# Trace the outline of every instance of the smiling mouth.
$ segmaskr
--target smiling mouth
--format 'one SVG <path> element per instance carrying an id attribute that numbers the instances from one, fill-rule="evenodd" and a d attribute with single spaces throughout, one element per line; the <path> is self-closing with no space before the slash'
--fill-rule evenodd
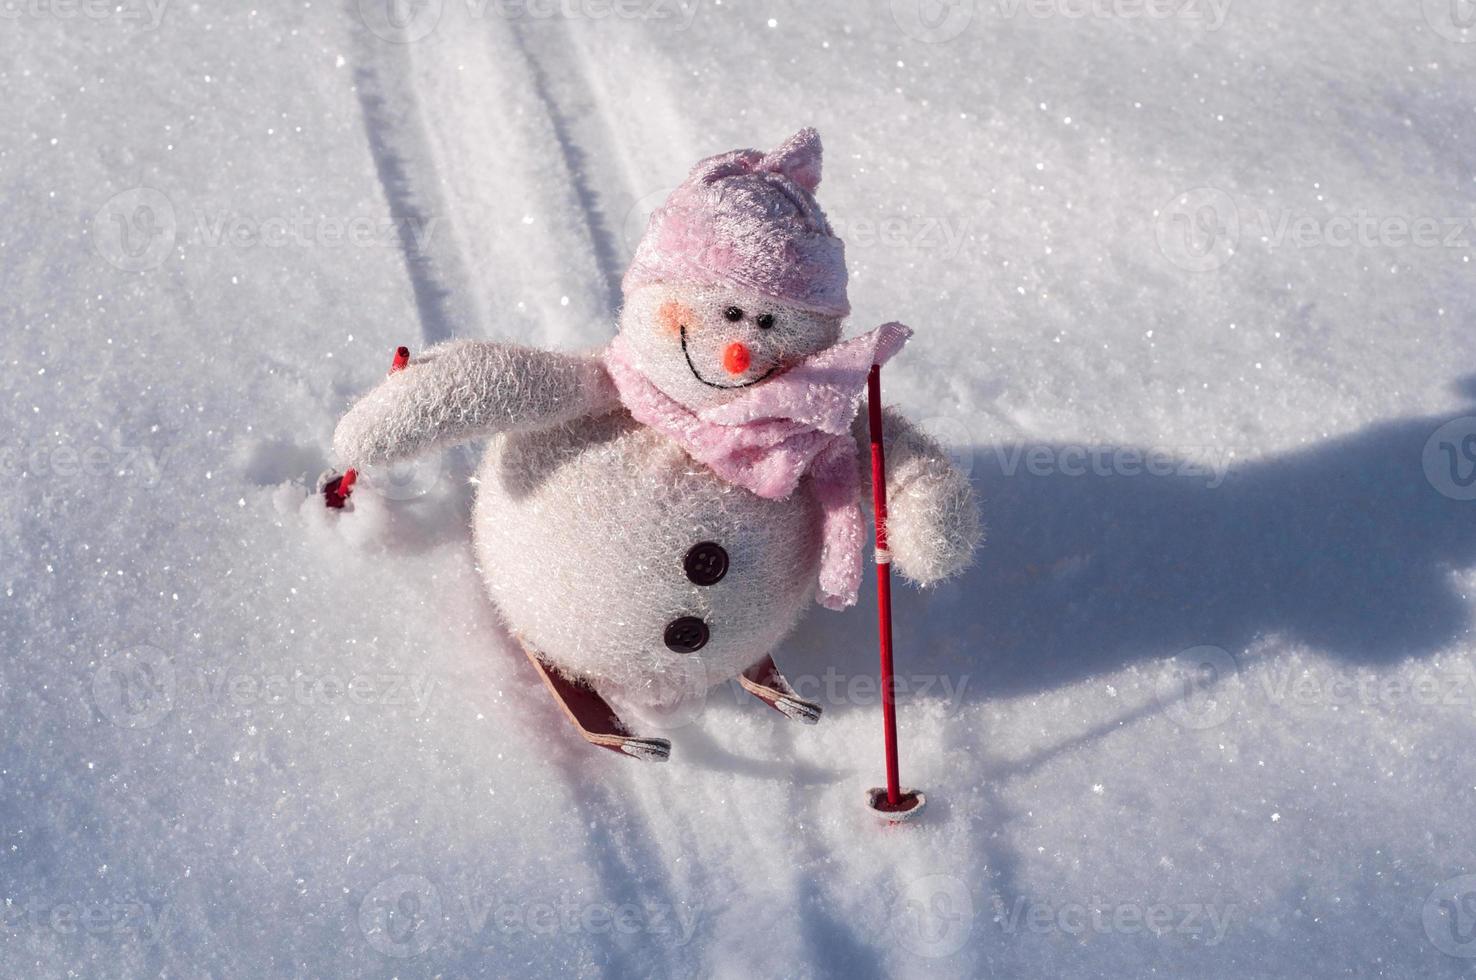
<path id="1" fill-rule="evenodd" d="M 711 387 L 721 389 L 735 389 L 744 388 L 759 383 L 766 379 L 777 370 L 778 364 L 772 367 L 762 375 L 749 381 L 732 384 L 721 384 L 710 381 L 702 377 L 693 363 L 688 350 L 685 325 L 681 324 L 680 329 L 681 348 L 692 375 L 700 382 Z"/>

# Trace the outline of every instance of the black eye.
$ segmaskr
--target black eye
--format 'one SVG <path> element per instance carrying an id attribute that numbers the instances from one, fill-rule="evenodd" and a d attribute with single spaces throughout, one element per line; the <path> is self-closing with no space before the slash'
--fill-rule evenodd
<path id="1" fill-rule="evenodd" d="M 758 315 L 755 321 L 758 327 L 764 329 L 768 329 L 773 327 L 775 320 L 773 314 L 767 313 Z"/>
<path id="2" fill-rule="evenodd" d="M 744 314 L 742 309 L 735 306 L 729 306 L 724 311 L 724 315 L 727 320 L 733 322 L 741 320 Z"/>

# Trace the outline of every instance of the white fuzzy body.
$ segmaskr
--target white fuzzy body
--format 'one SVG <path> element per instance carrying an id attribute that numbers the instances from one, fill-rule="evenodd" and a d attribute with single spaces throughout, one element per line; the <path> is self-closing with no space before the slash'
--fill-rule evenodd
<path id="1" fill-rule="evenodd" d="M 622 409 L 549 429 L 494 436 L 481 466 L 474 524 L 477 556 L 490 593 L 511 628 L 532 643 L 555 667 L 632 701 L 653 706 L 670 705 L 732 677 L 773 651 L 813 601 L 820 550 L 819 510 L 806 482 L 786 500 L 765 500 L 716 476 L 664 435 L 638 424 Z M 689 548 L 702 541 L 717 542 L 729 555 L 728 573 L 714 585 L 695 585 L 686 575 L 682 561 Z M 708 624 L 711 639 L 691 655 L 671 651 L 662 640 L 665 626 L 679 616 L 697 616 Z"/>
<path id="2" fill-rule="evenodd" d="M 487 341 L 456 341 L 428 350 L 358 401 L 338 424 L 333 445 L 340 460 L 355 467 L 394 462 L 472 438 L 491 437 L 480 471 L 474 519 L 475 551 L 491 595 L 507 623 L 559 671 L 590 683 L 599 692 L 660 709 L 674 707 L 771 655 L 810 605 L 818 589 L 825 520 L 807 475 L 784 500 L 763 499 L 688 455 L 683 438 L 637 423 L 620 399 L 630 396 L 598 357 L 538 350 Z M 806 129 L 771 154 L 740 150 L 704 161 L 654 218 L 624 287 L 619 336 L 642 380 L 696 419 L 837 344 L 847 309 L 843 250 L 812 196 L 820 177 L 820 141 Z M 888 541 L 895 569 L 922 585 L 945 579 L 966 567 L 981 536 L 969 481 L 951 468 L 941 447 L 893 413 L 886 413 Z M 690 549 L 707 541 L 726 552 L 726 573 L 715 579 L 719 554 L 689 574 L 684 561 Z M 870 492 L 870 473 L 858 473 L 863 501 Z M 688 635 L 667 626 L 690 618 Z M 852 432 L 865 444 L 865 426 L 858 421 Z"/>
<path id="3" fill-rule="evenodd" d="M 490 593 L 508 625 L 561 671 L 639 706 L 670 707 L 738 674 L 775 650 L 815 599 L 823 522 L 807 476 L 786 500 L 765 500 L 698 463 L 673 439 L 632 419 L 600 359 L 483 341 L 457 341 L 426 351 L 361 398 L 338 424 L 334 451 L 347 465 L 375 467 L 475 438 L 491 439 L 480 472 L 474 526 L 478 559 Z M 652 380 L 669 396 L 696 410 L 740 395 L 746 386 L 836 342 L 840 322 L 785 308 L 749 294 L 701 285 L 641 288 L 630 297 L 621 324 Z M 936 583 L 966 567 L 981 534 L 969 481 L 951 468 L 943 449 L 893 412 L 886 412 L 890 545 L 895 569 L 920 584 Z M 689 581 L 682 561 L 690 547 L 708 540 L 728 554 L 728 572 L 714 585 Z M 666 625 L 687 615 L 704 621 L 709 641 L 693 654 L 675 652 L 664 642 Z M 722 351 L 735 342 L 748 345 L 753 358 L 742 372 L 725 371 Z M 862 503 L 869 503 L 869 471 L 861 465 Z M 860 418 L 853 430 L 864 456 L 866 426 Z M 770 327 L 757 325 L 760 312 L 774 316 Z"/>

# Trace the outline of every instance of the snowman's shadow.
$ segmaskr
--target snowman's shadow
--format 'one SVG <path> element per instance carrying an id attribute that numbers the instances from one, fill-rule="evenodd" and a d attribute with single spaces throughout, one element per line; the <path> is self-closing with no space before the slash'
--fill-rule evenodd
<path id="1" fill-rule="evenodd" d="M 962 698 L 977 699 L 1039 692 L 1201 645 L 1217 645 L 1237 654 L 1262 635 L 1277 633 L 1354 664 L 1380 664 L 1433 653 L 1464 635 L 1470 626 L 1469 605 L 1456 588 L 1453 573 L 1476 564 L 1476 505 L 1440 491 L 1454 485 L 1438 476 L 1451 465 L 1468 475 L 1471 462 L 1456 459 L 1431 436 L 1462 413 L 1388 421 L 1302 449 L 1231 467 L 1222 483 L 1195 465 L 1216 459 L 1214 452 L 1154 456 L 1172 475 L 1144 473 L 1146 456 L 1099 446 L 999 444 L 974 448 L 972 477 L 989 530 L 976 567 L 960 579 L 925 592 L 905 586 L 894 591 L 898 668 L 902 678 L 951 677 Z M 802 673 L 822 673 L 830 663 L 858 673 L 875 669 L 874 591 L 866 590 L 857 611 L 838 617 L 817 611 L 797 631 L 782 662 Z M 1476 379 L 1466 379 L 1461 390 L 1476 398 Z"/>
<path id="2" fill-rule="evenodd" d="M 810 787 L 819 787 L 839 782 L 845 777 L 844 773 L 797 761 L 790 753 L 742 755 L 732 749 L 743 747 L 725 744 L 702 726 L 694 725 L 667 734 L 673 742 L 674 754 L 683 763 L 715 772 L 727 773 L 769 783 Z"/>

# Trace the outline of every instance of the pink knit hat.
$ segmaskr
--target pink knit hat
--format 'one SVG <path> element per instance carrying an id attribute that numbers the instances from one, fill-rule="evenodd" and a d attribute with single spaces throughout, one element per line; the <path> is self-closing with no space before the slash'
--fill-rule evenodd
<path id="1" fill-rule="evenodd" d="M 735 150 L 700 161 L 660 207 L 654 211 L 622 283 L 626 294 L 648 284 L 678 281 L 700 282 L 755 291 L 776 301 L 824 315 L 842 317 L 850 313 L 843 243 L 835 235 L 813 195 L 820 181 L 822 148 L 818 132 L 806 127 L 767 155 L 752 149 Z"/>

